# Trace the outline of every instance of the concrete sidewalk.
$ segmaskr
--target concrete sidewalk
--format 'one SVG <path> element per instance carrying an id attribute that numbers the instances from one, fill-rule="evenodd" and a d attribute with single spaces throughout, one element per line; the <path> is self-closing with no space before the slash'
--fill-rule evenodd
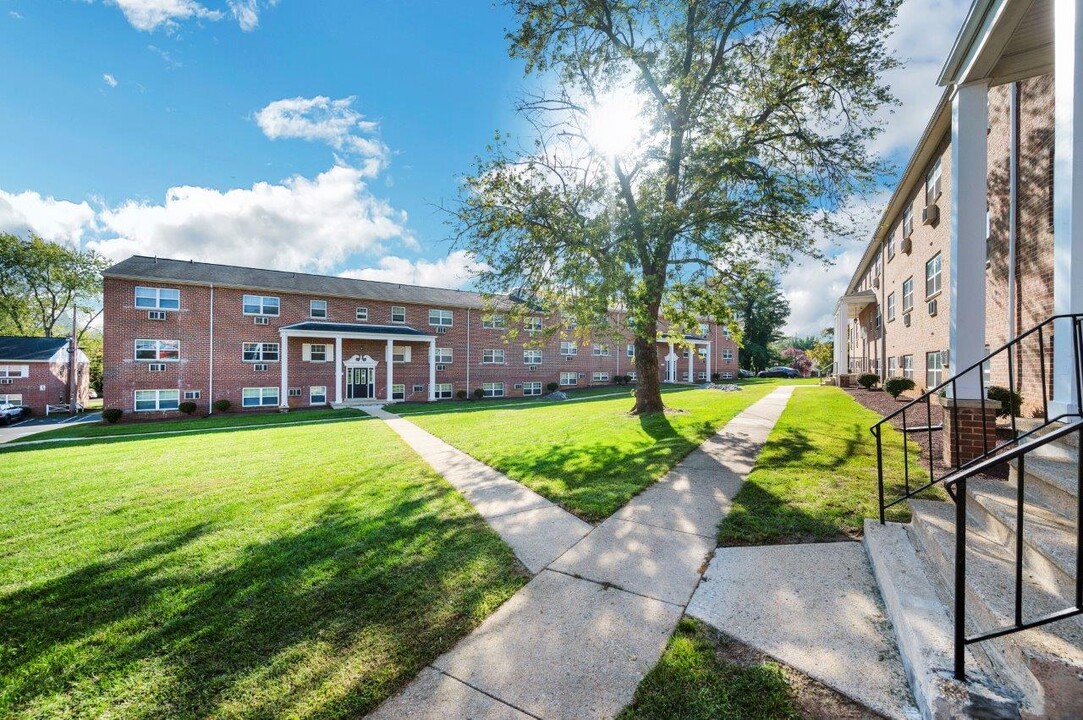
<path id="1" fill-rule="evenodd" d="M 611 718 L 628 704 L 641 678 L 655 665 L 696 587 L 705 562 L 715 543 L 715 530 L 795 388 L 780 387 L 736 417 L 659 481 L 606 521 L 564 544 L 584 527 L 562 520 L 559 531 L 546 525 L 564 511 L 511 480 L 455 450 L 405 420 L 379 410 L 372 414 L 386 419 L 399 434 L 470 500 L 532 570 L 540 569 L 536 577 L 470 634 L 418 676 L 405 690 L 375 710 L 374 718 Z M 531 513 L 542 513 L 543 520 L 534 521 Z"/>

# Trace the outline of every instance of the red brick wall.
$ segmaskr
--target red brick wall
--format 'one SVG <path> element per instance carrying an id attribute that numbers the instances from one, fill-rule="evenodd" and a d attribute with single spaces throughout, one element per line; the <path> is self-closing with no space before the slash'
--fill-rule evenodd
<path id="1" fill-rule="evenodd" d="M 9 363 L 0 362 L 0 364 L 23 365 L 28 366 L 28 378 L 12 378 L 12 383 L 0 385 L 0 395 L 8 395 L 17 394 L 22 395 L 22 404 L 32 408 L 33 414 L 44 415 L 46 404 L 57 404 L 66 402 L 68 395 L 68 365 L 67 361 L 57 362 L 25 362 L 13 361 Z M 78 384 L 79 402 L 85 404 L 89 398 L 89 376 L 86 363 L 82 363 L 78 369 Z"/>

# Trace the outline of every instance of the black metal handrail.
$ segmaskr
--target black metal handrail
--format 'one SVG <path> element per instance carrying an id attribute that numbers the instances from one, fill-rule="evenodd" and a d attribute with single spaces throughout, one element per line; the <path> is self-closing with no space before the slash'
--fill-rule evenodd
<path id="1" fill-rule="evenodd" d="M 1075 354 L 1075 371 L 1076 397 L 1083 397 L 1083 381 L 1080 376 L 1080 354 L 1083 314 L 1064 314 L 1053 316 L 1024 332 L 1015 338 L 883 418 L 870 428 L 877 444 L 879 507 L 880 522 L 885 523 L 887 509 L 931 488 L 952 475 L 1001 452 L 1046 429 L 1055 423 L 1080 417 L 1078 412 L 1050 415 L 1046 343 L 1053 338 L 1052 330 L 1055 323 L 1067 321 L 1071 324 Z M 1024 368 L 1016 368 L 1015 355 L 1025 344 L 1037 339 L 1042 406 L 1041 422 L 1030 428 L 1020 432 L 1016 412 L 1009 412 L 1011 437 L 1003 442 L 988 443 L 990 435 L 995 433 L 995 426 L 989 427 L 987 415 L 988 389 L 983 370 L 1003 355 L 1007 358 L 1008 391 L 1014 393 Z M 953 463 L 945 463 L 946 471 L 938 475 L 932 451 L 933 433 L 942 430 L 942 425 L 932 423 L 932 398 L 950 392 L 950 398 L 956 398 L 959 380 L 976 374 L 982 414 L 982 452 L 965 460 L 961 458 L 959 432 L 952 433 Z M 903 493 L 888 499 L 884 476 L 884 425 L 901 421 L 902 439 Z M 928 481 L 912 486 L 909 436 L 918 432 L 926 434 L 930 450 L 928 454 Z M 917 427 L 909 425 L 908 416 L 916 407 L 924 422 Z M 954 427 L 959 428 L 959 404 L 952 402 L 950 410 Z"/>

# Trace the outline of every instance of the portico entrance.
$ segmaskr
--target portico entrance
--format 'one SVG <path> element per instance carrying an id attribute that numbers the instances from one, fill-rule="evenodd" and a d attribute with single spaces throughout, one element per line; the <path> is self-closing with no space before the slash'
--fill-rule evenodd
<path id="1" fill-rule="evenodd" d="M 367 399 L 375 396 L 374 381 L 375 383 L 375 369 L 366 367 L 346 367 L 347 399 Z"/>

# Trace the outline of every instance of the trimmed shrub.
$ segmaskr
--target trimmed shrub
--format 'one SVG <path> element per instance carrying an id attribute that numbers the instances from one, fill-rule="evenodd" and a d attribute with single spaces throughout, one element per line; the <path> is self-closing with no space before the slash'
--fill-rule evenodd
<path id="1" fill-rule="evenodd" d="M 625 375 L 616 375 L 612 378 L 616 384 L 622 386 L 627 384 L 630 380 L 629 376 Z"/>
<path id="2" fill-rule="evenodd" d="M 467 399 L 468 395 L 467 390 L 459 389 L 455 394 L 457 399 L 462 400 Z"/>
<path id="3" fill-rule="evenodd" d="M 476 388 L 473 393 L 475 399 L 480 400 L 484 397 L 484 390 L 481 388 Z"/>
<path id="4" fill-rule="evenodd" d="M 219 412 L 228 412 L 231 406 L 231 402 L 226 399 L 219 399 L 214 402 L 212 406 L 214 411 Z"/>
<path id="5" fill-rule="evenodd" d="M 867 390 L 871 390 L 880 380 L 878 375 L 871 373 L 865 373 L 860 375 L 857 381 L 860 386 Z"/>
<path id="6" fill-rule="evenodd" d="M 103 410 L 102 416 L 105 421 L 111 424 L 117 423 L 121 418 L 123 414 L 123 410 L 119 408 L 110 408 Z"/>
<path id="7" fill-rule="evenodd" d="M 916 387 L 914 381 L 908 378 L 902 377 L 893 377 L 884 382 L 884 390 L 894 398 L 897 399 L 900 394 L 906 391 L 912 390 Z"/>
<path id="8" fill-rule="evenodd" d="M 183 401 L 178 406 L 178 410 L 183 413 L 188 415 L 192 415 L 196 412 L 197 408 L 196 402 L 188 401 Z"/>
<path id="9" fill-rule="evenodd" d="M 990 386 L 987 392 L 988 399 L 999 402 L 1001 406 L 998 415 L 1002 417 L 1006 417 L 1010 415 L 1020 416 L 1020 411 L 1023 400 L 1022 396 L 1018 393 L 1000 386 Z"/>
<path id="10" fill-rule="evenodd" d="M 551 393 L 559 390 L 560 386 L 558 382 L 549 382 L 546 386 L 547 391 Z"/>
<path id="11" fill-rule="evenodd" d="M 717 372 L 715 372 L 711 374 L 711 379 L 713 382 L 717 382 L 721 380 L 721 373 Z"/>

